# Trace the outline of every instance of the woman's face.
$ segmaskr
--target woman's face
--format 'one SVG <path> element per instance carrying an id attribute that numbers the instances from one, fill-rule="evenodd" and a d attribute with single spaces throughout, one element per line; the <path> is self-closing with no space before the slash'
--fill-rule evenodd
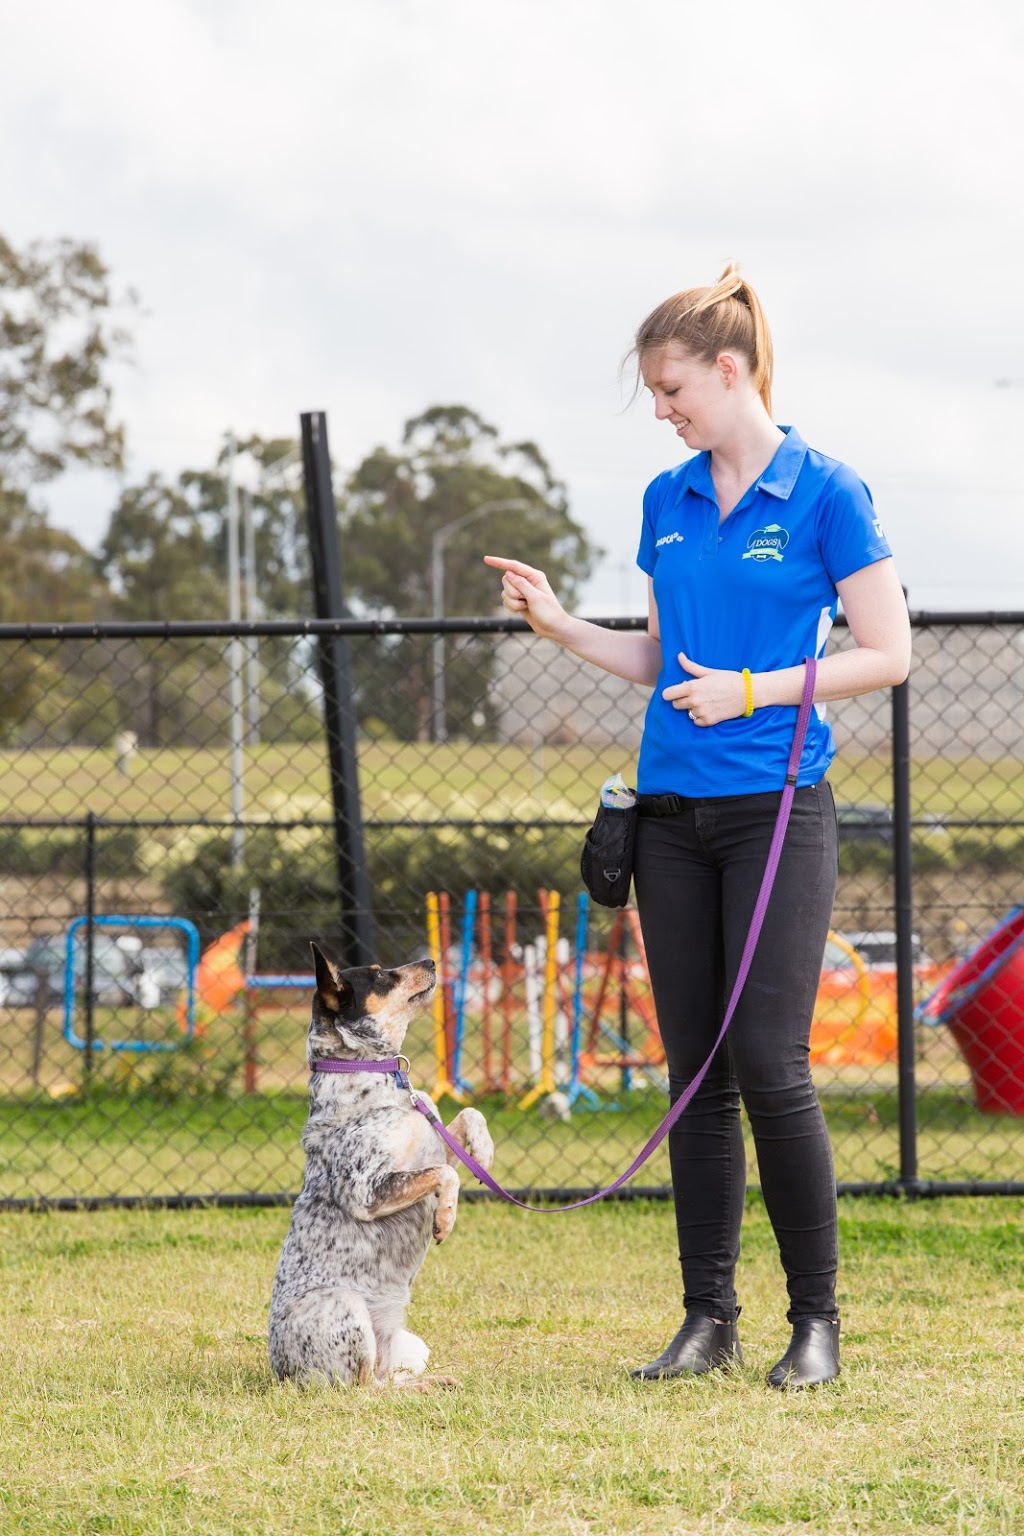
<path id="1" fill-rule="evenodd" d="M 641 375 L 654 400 L 656 418 L 669 423 L 688 448 L 698 450 L 714 448 L 730 420 L 733 401 L 730 391 L 735 365 L 731 357 L 724 372 L 722 365 L 727 354 L 710 364 L 695 358 L 677 343 L 669 343 L 664 347 L 646 354 L 641 361 Z"/>

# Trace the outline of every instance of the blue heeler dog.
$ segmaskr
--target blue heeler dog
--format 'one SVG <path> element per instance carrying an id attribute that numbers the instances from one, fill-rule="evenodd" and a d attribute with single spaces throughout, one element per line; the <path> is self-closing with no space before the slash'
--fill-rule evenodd
<path id="1" fill-rule="evenodd" d="M 295 1205 L 274 1282 L 269 1321 L 270 1364 L 277 1376 L 305 1384 L 317 1379 L 339 1384 L 408 1383 L 423 1373 L 429 1352 L 424 1342 L 403 1328 L 413 1282 L 434 1237 L 440 1244 L 454 1227 L 460 1183 L 443 1142 L 412 1104 L 409 1090 L 391 1072 L 314 1069 L 315 1062 L 368 1062 L 393 1058 L 400 1049 L 412 1014 L 429 1002 L 437 981 L 432 960 L 387 970 L 375 966 L 341 971 L 313 945 L 316 983 L 306 1051 L 311 1071 L 309 1119 L 302 1138 L 306 1161 L 303 1185 Z M 483 1115 L 471 1108 L 460 1111 L 448 1129 L 487 1170 L 493 1161 L 493 1146 Z"/>

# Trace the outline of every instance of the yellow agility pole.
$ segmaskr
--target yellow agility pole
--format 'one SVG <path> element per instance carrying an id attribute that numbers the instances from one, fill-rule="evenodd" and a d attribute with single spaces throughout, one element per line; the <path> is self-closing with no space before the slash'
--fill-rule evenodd
<path id="1" fill-rule="evenodd" d="M 520 1101 L 519 1109 L 527 1109 L 539 1099 L 557 1091 L 555 1071 L 555 1023 L 558 1005 L 557 996 L 558 963 L 557 955 L 560 903 L 560 893 L 552 890 L 546 893 L 546 943 L 541 1072 L 538 1082 Z"/>
<path id="2" fill-rule="evenodd" d="M 427 892 L 426 904 L 428 946 L 435 966 L 436 983 L 432 1001 L 433 1032 L 436 1075 L 432 1096 L 435 1101 L 447 1095 L 461 1102 L 464 1097 L 449 1080 L 448 1071 L 445 1022 L 444 975 L 442 960 L 439 898 L 436 892 Z"/>

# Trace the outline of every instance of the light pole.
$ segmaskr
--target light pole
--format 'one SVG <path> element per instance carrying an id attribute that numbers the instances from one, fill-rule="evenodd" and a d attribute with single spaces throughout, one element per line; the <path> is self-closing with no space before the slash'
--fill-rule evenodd
<path id="1" fill-rule="evenodd" d="M 232 813 L 231 867 L 239 869 L 242 863 L 244 835 L 241 824 L 244 805 L 243 788 L 244 757 L 243 748 L 242 649 L 240 640 L 235 633 L 228 643 L 230 707 L 231 806 Z M 241 620 L 238 492 L 235 479 L 236 444 L 233 434 L 229 434 L 227 441 L 226 479 L 227 483 L 226 509 L 229 619 L 235 625 Z"/>
<path id="2" fill-rule="evenodd" d="M 257 592 L 255 544 L 252 497 L 248 491 L 239 491 L 239 498 L 241 503 L 244 557 L 243 562 L 246 618 L 251 622 L 261 617 Z M 247 644 L 247 677 L 246 681 L 247 709 L 247 745 L 251 747 L 258 745 L 260 718 L 258 639 L 250 635 Z"/>
<path id="3" fill-rule="evenodd" d="M 491 512 L 527 509 L 532 504 L 522 497 L 486 501 L 467 513 L 435 530 L 431 540 L 431 571 L 432 615 L 435 620 L 443 620 L 445 611 L 444 586 L 444 555 L 450 539 L 466 525 Z M 443 633 L 439 629 L 434 633 L 432 676 L 433 690 L 432 733 L 435 744 L 447 741 L 445 680 L 445 646 Z"/>

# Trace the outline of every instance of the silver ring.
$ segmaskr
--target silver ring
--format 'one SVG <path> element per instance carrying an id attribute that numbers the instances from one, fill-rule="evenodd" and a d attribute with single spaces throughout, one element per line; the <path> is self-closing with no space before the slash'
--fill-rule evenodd
<path id="1" fill-rule="evenodd" d="M 696 718 L 694 713 L 692 709 L 687 712 L 692 723 L 696 723 Z"/>

